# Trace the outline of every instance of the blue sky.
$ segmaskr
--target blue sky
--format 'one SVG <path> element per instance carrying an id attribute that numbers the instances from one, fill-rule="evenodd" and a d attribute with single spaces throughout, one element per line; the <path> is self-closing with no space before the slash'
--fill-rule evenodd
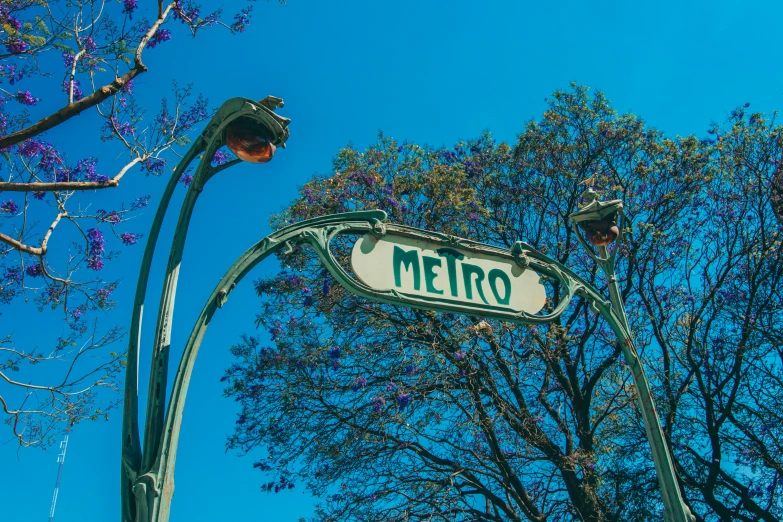
<path id="1" fill-rule="evenodd" d="M 513 141 L 529 119 L 541 117 L 547 95 L 575 81 L 604 91 L 619 112 L 633 112 L 669 135 L 704 135 L 711 120 L 722 121 L 734 107 L 750 101 L 751 110 L 769 112 L 783 107 L 783 50 L 773 21 L 781 19 L 783 8 L 779 2 L 654 2 L 568 2 L 404 0 L 393 1 L 291 0 L 286 6 L 258 1 L 249 31 L 234 37 L 215 29 L 193 40 L 172 23 L 173 39 L 144 55 L 150 71 L 137 81 L 136 93 L 153 109 L 175 79 L 207 95 L 214 107 L 234 95 L 260 99 L 269 93 L 286 99 L 281 114 L 292 119 L 289 144 L 266 166 L 239 165 L 209 182 L 196 210 L 183 262 L 173 336 L 175 358 L 212 287 L 235 258 L 270 231 L 266 219 L 293 198 L 298 187 L 314 175 L 328 173 L 334 152 L 349 143 L 361 149 L 374 142 L 379 130 L 398 139 L 445 146 L 490 130 L 499 140 Z M 190 389 L 180 445 L 172 512 L 175 520 L 252 520 L 294 521 L 311 513 L 314 500 L 300 489 L 274 496 L 258 491 L 265 477 L 251 467 L 254 455 L 243 458 L 224 449 L 237 409 L 234 403 L 222 398 L 219 377 L 232 360 L 227 350 L 243 332 L 252 332 L 257 302 L 247 281 L 216 316 L 203 344 Z M 114 520 L 118 517 L 119 410 L 106 422 L 79 424 L 71 435 L 55 521 Z M 2 519 L 14 522 L 39 521 L 47 517 L 57 470 L 56 451 L 19 450 L 4 435 L 0 439 Z M 132 225 L 134 231 L 146 233 L 165 180 L 133 173 L 124 177 L 121 192 L 95 194 L 98 207 L 152 193 L 152 207 Z M 120 160 L 101 152 L 99 140 L 82 140 L 78 129 L 91 130 L 92 115 L 82 115 L 48 135 L 76 156 L 99 155 L 105 173 L 120 167 Z M 119 305 L 103 322 L 127 324 L 142 245 L 125 249 L 111 270 L 123 281 L 116 295 Z M 63 328 L 55 315 L 39 314 L 30 307 L 3 314 L 4 321 L 15 320 L 17 339 L 44 344 Z M 168 222 L 156 260 L 148 307 L 155 306 L 173 222 Z M 150 345 L 153 316 L 147 315 L 144 348 Z M 141 363 L 143 392 L 149 360 L 145 351 Z M 276 268 L 270 261 L 257 270 L 259 276 Z"/>

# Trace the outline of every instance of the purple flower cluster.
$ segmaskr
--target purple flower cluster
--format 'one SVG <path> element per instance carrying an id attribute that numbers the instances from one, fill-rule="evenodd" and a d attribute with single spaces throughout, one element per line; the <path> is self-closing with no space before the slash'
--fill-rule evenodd
<path id="1" fill-rule="evenodd" d="M 210 112 L 207 99 L 200 94 L 197 99 L 190 108 L 183 111 L 178 119 L 178 124 L 180 132 L 187 132 L 195 125 L 206 119 L 210 116 Z"/>
<path id="2" fill-rule="evenodd" d="M 371 399 L 372 406 L 372 410 L 377 413 L 381 413 L 386 405 L 386 400 L 382 397 L 376 396 Z"/>
<path id="3" fill-rule="evenodd" d="M 156 176 L 160 176 L 165 166 L 165 161 L 160 159 L 154 158 L 149 158 L 142 163 L 142 170 L 144 170 L 148 173 Z"/>
<path id="4" fill-rule="evenodd" d="M 26 267 L 26 273 L 31 277 L 38 277 L 43 275 L 43 269 L 39 263 L 35 263 L 30 265 Z"/>
<path id="5" fill-rule="evenodd" d="M 132 14 L 134 10 L 138 7 L 137 4 L 137 0 L 123 0 L 123 6 L 124 8 L 122 12 L 128 14 L 129 18 L 133 19 L 132 18 Z"/>
<path id="6" fill-rule="evenodd" d="M 123 232 L 120 237 L 121 241 L 127 246 L 133 245 L 137 243 L 139 238 L 136 234 L 127 232 Z"/>
<path id="7" fill-rule="evenodd" d="M 0 65 L 0 77 L 5 77 L 10 85 L 15 85 L 16 82 L 19 81 L 25 77 L 30 75 L 29 69 L 25 68 L 19 68 L 14 64 L 9 64 L 5 65 Z"/>
<path id="8" fill-rule="evenodd" d="M 465 351 L 463 350 L 459 350 L 453 353 L 454 357 L 457 360 L 461 360 L 465 359 L 466 355 L 467 355 Z"/>
<path id="9" fill-rule="evenodd" d="M 86 306 L 82 305 L 71 310 L 71 315 L 73 319 L 73 321 L 79 321 L 86 311 Z"/>
<path id="10" fill-rule="evenodd" d="M 193 180 L 193 176 L 189 174 L 185 173 L 187 174 L 184 174 L 180 177 L 179 182 L 183 183 L 186 187 L 189 187 Z"/>
<path id="11" fill-rule="evenodd" d="M 222 165 L 226 163 L 231 159 L 228 153 L 227 153 L 222 149 L 216 150 L 216 152 L 212 160 L 212 165 L 218 166 Z"/>
<path id="12" fill-rule="evenodd" d="M 5 272 L 3 276 L 3 280 L 13 284 L 13 283 L 17 283 L 21 282 L 22 278 L 22 272 L 19 267 L 13 266 L 15 267 L 7 267 Z"/>
<path id="13" fill-rule="evenodd" d="M 357 392 L 360 388 L 363 389 L 367 386 L 367 381 L 365 377 L 359 376 L 354 381 L 351 387 L 352 391 Z"/>
<path id="14" fill-rule="evenodd" d="M 61 56 L 62 56 L 63 64 L 66 69 L 71 69 L 73 65 L 75 56 L 73 53 L 67 52 L 63 52 Z"/>
<path id="15" fill-rule="evenodd" d="M 234 17 L 235 21 L 230 27 L 231 31 L 234 33 L 241 32 L 245 32 L 246 26 L 250 24 L 250 19 L 252 10 L 252 6 L 248 6 L 248 7 L 244 9 Z"/>
<path id="16" fill-rule="evenodd" d="M 148 206 L 151 195 L 144 195 L 146 196 L 141 196 L 135 199 L 134 200 L 131 205 L 131 210 L 137 210 Z"/>
<path id="17" fill-rule="evenodd" d="M 99 209 L 96 213 L 98 219 L 102 222 L 108 222 L 113 226 L 121 222 L 121 218 L 120 214 L 116 211 L 107 212 L 107 211 L 103 209 Z"/>
<path id="18" fill-rule="evenodd" d="M 162 43 L 171 39 L 171 32 L 166 29 L 159 29 L 152 37 L 149 41 L 147 45 L 150 48 L 154 48 Z"/>
<path id="19" fill-rule="evenodd" d="M 73 99 L 78 101 L 83 97 L 83 93 L 80 88 L 80 84 L 79 80 L 75 79 L 73 81 Z M 62 85 L 62 91 L 70 95 L 71 89 L 71 83 L 69 79 L 65 78 Z"/>
<path id="20" fill-rule="evenodd" d="M 97 296 L 100 301 L 104 301 L 108 299 L 111 295 L 113 293 L 114 287 L 115 286 L 109 286 L 98 289 L 96 293 Z"/>
<path id="21" fill-rule="evenodd" d="M 335 346 L 328 351 L 328 357 L 333 360 L 339 359 L 341 356 L 341 352 L 340 348 Z"/>
<path id="22" fill-rule="evenodd" d="M 96 271 L 100 270 L 104 267 L 103 258 L 105 251 L 105 247 L 106 241 L 101 231 L 95 228 L 87 230 L 88 248 L 87 264 L 89 268 Z"/>
<path id="23" fill-rule="evenodd" d="M 97 165 L 97 159 L 90 157 L 78 161 L 71 171 L 71 177 L 74 179 L 78 179 L 81 175 L 87 181 L 105 181 L 109 179 L 107 176 L 96 173 Z"/>
<path id="24" fill-rule="evenodd" d="M 33 106 L 37 104 L 41 99 L 35 97 L 28 91 L 18 91 L 15 95 L 15 99 L 20 103 L 29 106 Z"/>
<path id="25" fill-rule="evenodd" d="M 0 204 L 0 210 L 7 213 L 12 214 L 12 215 L 18 213 L 18 205 L 12 200 L 8 200 Z"/>
<path id="26" fill-rule="evenodd" d="M 274 321 L 272 326 L 269 330 L 270 335 L 273 342 L 283 333 L 283 328 L 282 323 L 278 320 Z"/>
<path id="27" fill-rule="evenodd" d="M 16 37 L 11 37 L 6 43 L 6 48 L 10 54 L 19 54 L 25 52 L 27 49 L 27 44 L 22 40 Z"/>
<path id="28" fill-rule="evenodd" d="M 135 129 L 131 123 L 127 122 L 122 122 L 113 116 L 109 119 L 111 124 L 109 130 L 114 130 L 122 136 L 132 135 L 135 133 Z"/>
<path id="29" fill-rule="evenodd" d="M 88 52 L 92 52 L 96 50 L 97 50 L 97 45 L 94 40 L 90 37 L 87 37 L 83 42 L 83 48 Z"/>
<path id="30" fill-rule="evenodd" d="M 412 401 L 412 394 L 409 393 L 405 394 L 401 394 L 397 396 L 397 405 L 400 410 L 404 410 Z"/>

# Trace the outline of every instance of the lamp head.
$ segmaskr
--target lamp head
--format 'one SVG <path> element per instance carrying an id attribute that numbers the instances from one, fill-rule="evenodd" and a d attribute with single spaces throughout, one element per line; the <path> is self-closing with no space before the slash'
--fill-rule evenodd
<path id="1" fill-rule="evenodd" d="M 210 141 L 217 131 L 219 134 L 217 146 L 224 144 L 241 160 L 256 164 L 268 162 L 272 159 L 278 147 L 284 147 L 289 135 L 288 126 L 291 120 L 276 114 L 273 110 L 283 106 L 283 100 L 272 95 L 259 102 L 244 98 L 233 98 L 225 102 L 218 111 L 211 124 L 202 134 Z"/>
<path id="2" fill-rule="evenodd" d="M 592 189 L 588 189 L 583 196 L 587 202 L 583 207 L 569 216 L 570 220 L 580 226 L 589 242 L 596 246 L 607 246 L 616 241 L 620 232 L 617 220 L 618 213 L 622 211 L 623 205 L 621 200 L 614 200 L 607 202 L 597 201 L 597 194 Z"/>
<path id="3" fill-rule="evenodd" d="M 240 159 L 249 163 L 265 163 L 271 160 L 275 153 L 274 137 L 270 129 L 257 120 L 247 116 L 242 116 L 232 121 L 226 128 L 225 142 L 227 147 Z"/>

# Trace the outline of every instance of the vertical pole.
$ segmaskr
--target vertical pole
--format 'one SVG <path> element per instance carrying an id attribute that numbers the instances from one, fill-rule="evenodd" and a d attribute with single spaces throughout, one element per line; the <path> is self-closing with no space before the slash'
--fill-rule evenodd
<path id="1" fill-rule="evenodd" d="M 50 509 L 49 522 L 53 522 L 59 490 L 67 447 L 68 441 L 68 435 L 66 434 L 60 444 L 61 452 L 56 459 L 59 464 L 58 473 L 52 501 Z"/>
<path id="2" fill-rule="evenodd" d="M 598 261 L 607 278 L 611 302 L 616 318 L 619 320 L 622 332 L 617 332 L 622 345 L 624 357 L 631 371 L 638 397 L 646 433 L 650 445 L 664 504 L 664 519 L 668 522 L 693 522 L 695 518 L 684 501 L 678 485 L 672 457 L 666 444 L 660 420 L 656 410 L 649 383 L 632 338 L 631 330 L 614 270 L 614 261 L 605 246 L 598 247 L 599 255 Z"/>

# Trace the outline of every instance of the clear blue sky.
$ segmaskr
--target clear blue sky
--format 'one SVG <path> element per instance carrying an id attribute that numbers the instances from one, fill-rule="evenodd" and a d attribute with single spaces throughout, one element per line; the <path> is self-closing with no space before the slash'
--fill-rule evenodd
<path id="1" fill-rule="evenodd" d="M 206 94 L 214 106 L 235 95 L 259 99 L 271 93 L 286 100 L 282 114 L 293 119 L 288 147 L 266 166 L 241 166 L 211 180 L 196 209 L 181 274 L 173 340 L 174 354 L 181 348 L 199 310 L 222 273 L 243 250 L 268 233 L 267 217 L 295 197 L 296 188 L 315 174 L 329 173 L 333 152 L 349 143 L 361 148 L 373 143 L 379 129 L 396 138 L 440 146 L 476 136 L 487 128 L 500 140 L 513 141 L 527 120 L 541 116 L 546 95 L 575 81 L 603 90 L 619 112 L 633 112 L 668 134 L 704 136 L 710 120 L 722 121 L 733 107 L 750 101 L 752 110 L 772 111 L 783 107 L 783 50 L 775 23 L 783 14 L 780 2 L 576 2 L 380 0 L 290 0 L 288 5 L 257 2 L 255 18 L 245 34 L 233 37 L 215 29 L 194 41 L 172 23 L 173 39 L 145 55 L 150 71 L 137 81 L 136 92 L 154 108 L 174 77 Z M 173 521 L 254 520 L 294 521 L 312 512 L 313 500 L 300 489 L 279 495 L 260 493 L 258 486 L 266 477 L 250 467 L 254 459 L 224 452 L 225 437 L 232 429 L 237 406 L 221 396 L 220 375 L 231 362 L 228 348 L 242 332 L 251 332 L 257 304 L 249 283 L 238 289 L 210 327 L 196 366 L 187 405 L 177 467 Z M 119 436 L 121 414 L 117 410 L 109 422 L 79 424 L 71 436 L 55 520 L 59 522 L 108 521 L 118 518 Z M 11 522 L 37 522 L 47 519 L 57 468 L 55 451 L 19 450 L 3 435 L 0 439 L 0 519 Z M 120 305 L 104 321 L 127 324 L 142 245 L 126 249 L 112 269 L 124 279 L 116 295 Z M 98 206 L 151 193 L 153 206 L 166 181 L 134 174 L 125 177 L 121 194 L 96 194 Z M 63 325 L 53 316 L 27 312 L 16 333 L 41 343 L 53 338 Z M 90 121 L 88 114 L 61 127 L 48 138 L 71 148 L 74 156 L 96 154 L 98 142 L 77 142 L 78 126 Z M 154 208 L 134 223 L 133 231 L 147 232 Z M 107 174 L 120 164 L 110 155 L 102 155 L 100 164 Z M 159 249 L 153 281 L 159 281 L 167 253 Z M 157 304 L 158 282 L 151 288 L 149 306 Z M 146 351 L 141 362 L 143 383 L 149 361 Z M 276 268 L 270 261 L 257 274 Z M 145 349 L 152 335 L 147 329 Z"/>

